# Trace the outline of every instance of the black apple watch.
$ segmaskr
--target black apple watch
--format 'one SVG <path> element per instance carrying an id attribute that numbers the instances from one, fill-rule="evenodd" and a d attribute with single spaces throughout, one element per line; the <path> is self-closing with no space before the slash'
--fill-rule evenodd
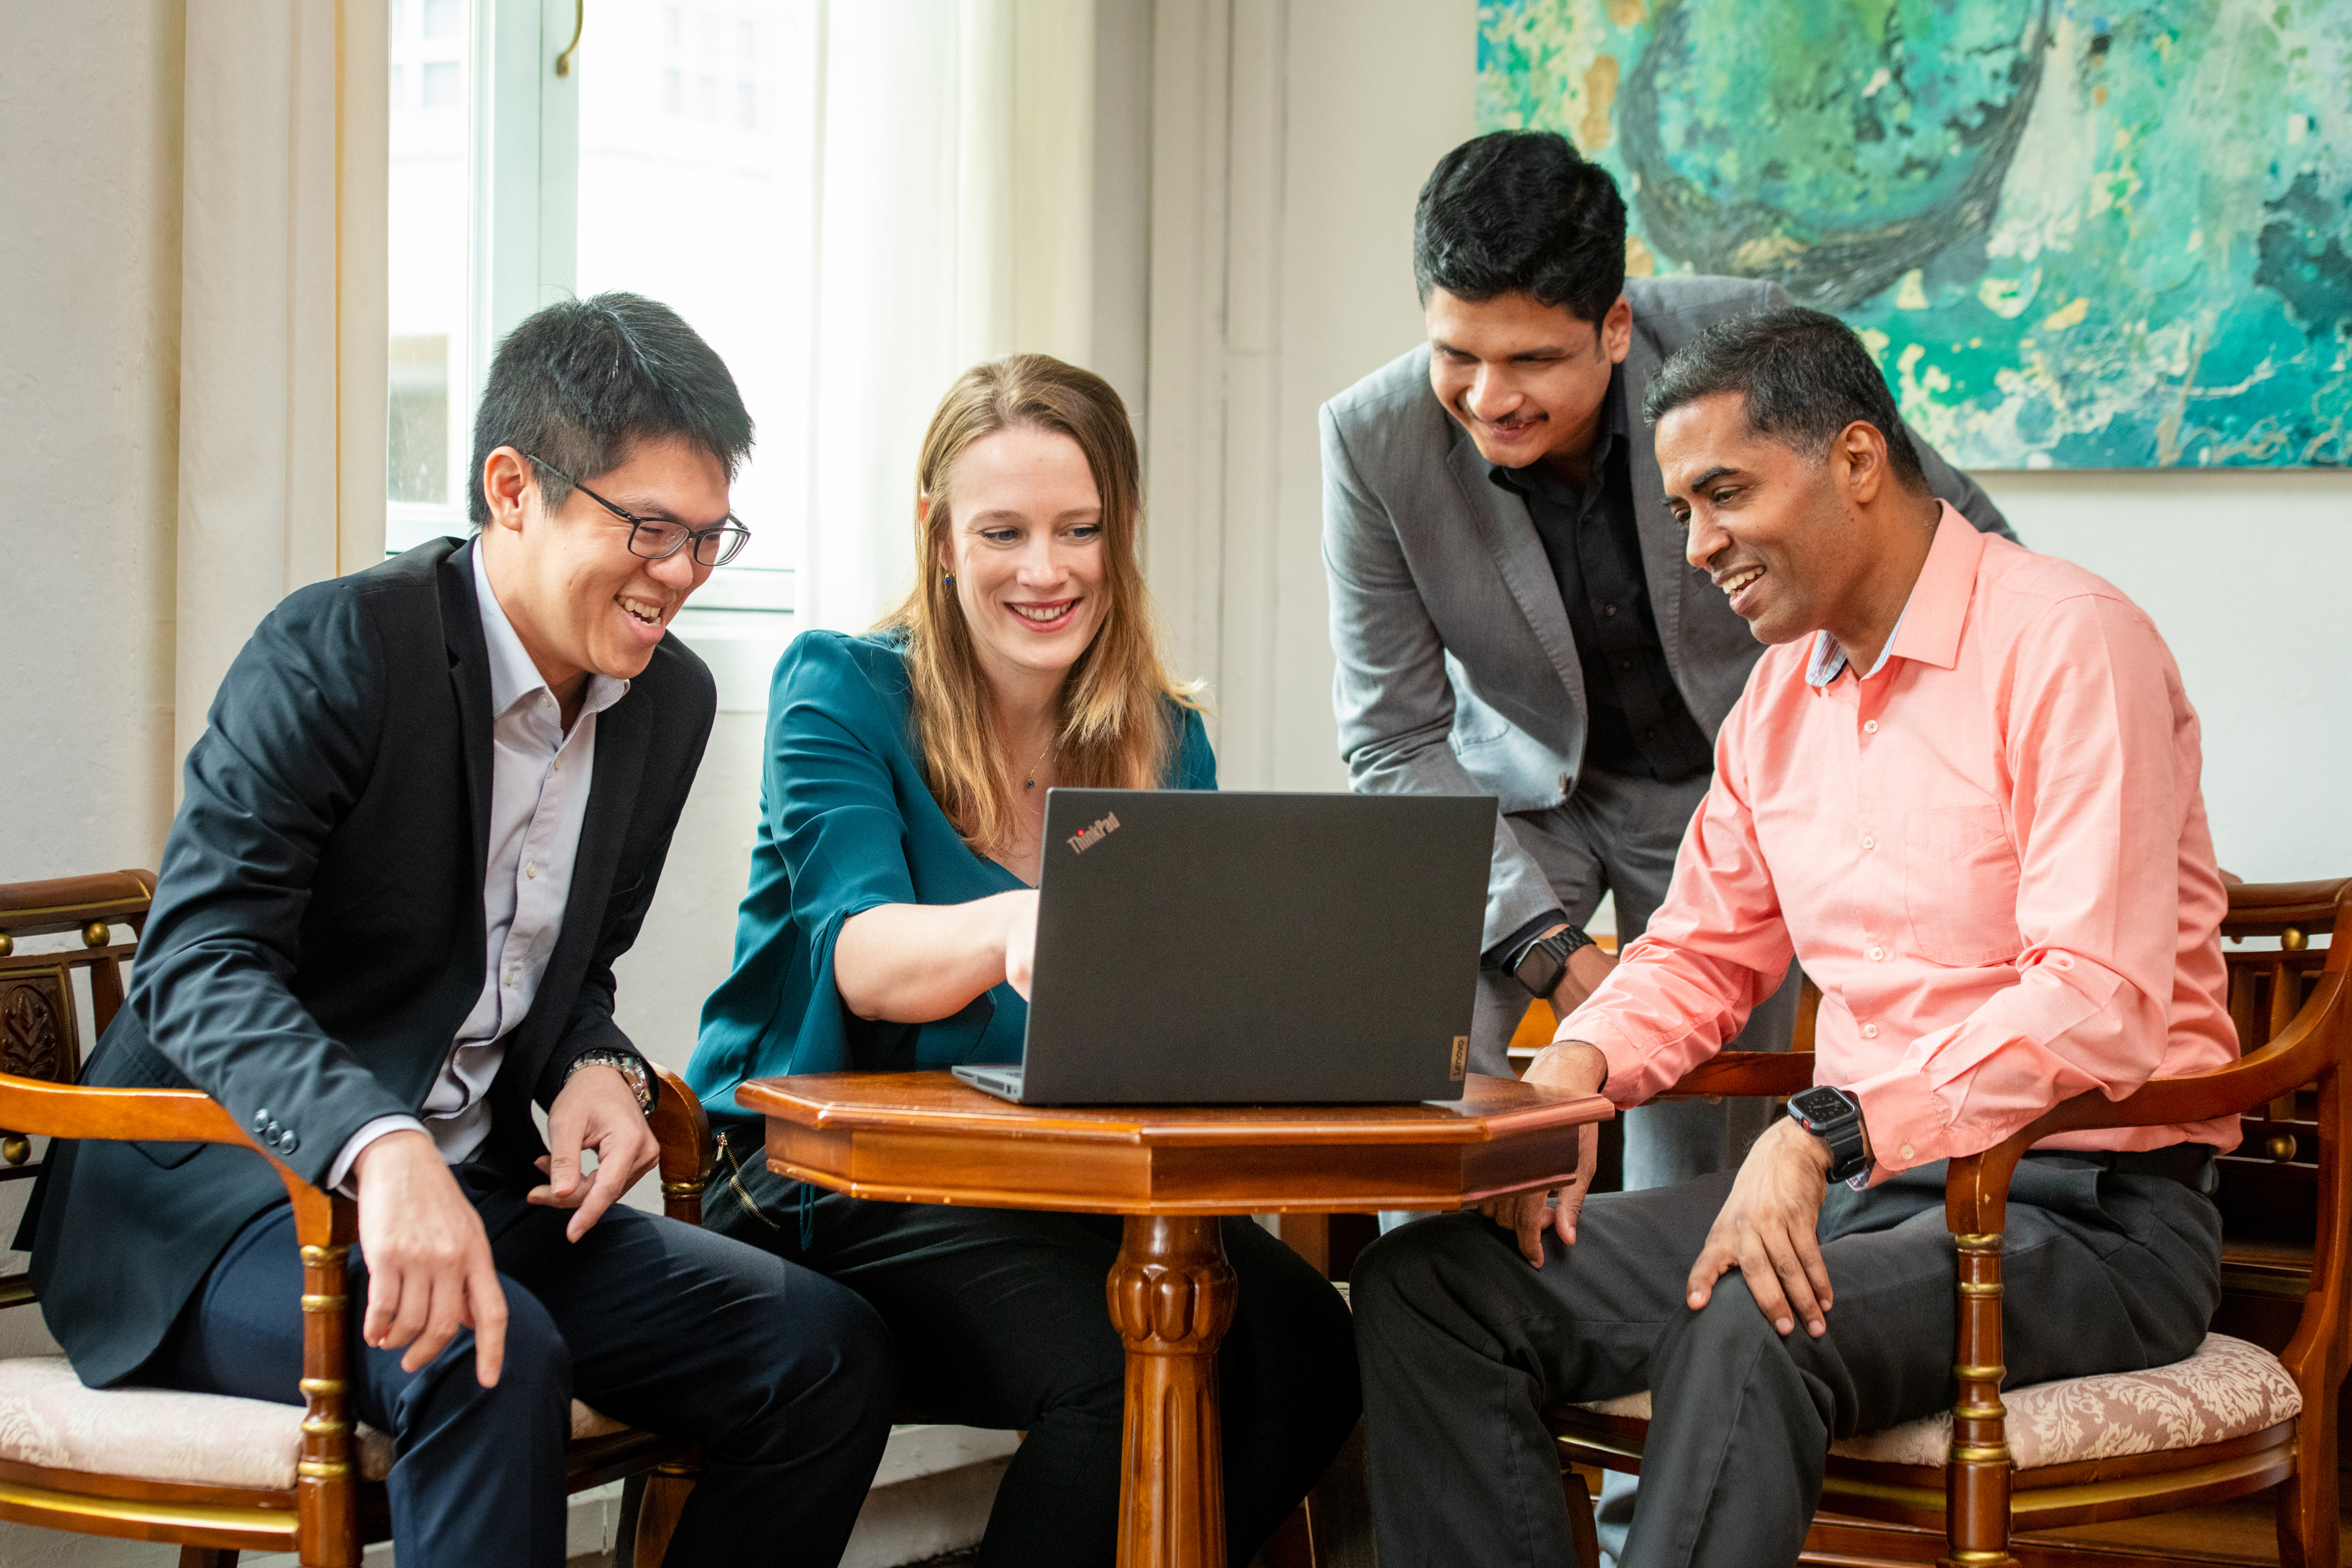
<path id="1" fill-rule="evenodd" d="M 1843 1090 L 1829 1086 L 1814 1086 L 1790 1098 L 1786 1104 L 1789 1116 L 1828 1147 L 1832 1163 L 1827 1177 L 1832 1181 L 1848 1182 L 1870 1167 L 1859 1103 Z"/>
<path id="2" fill-rule="evenodd" d="M 1580 948 L 1592 945 L 1592 940 L 1580 927 L 1565 923 L 1534 939 L 1520 950 L 1520 953 L 1510 967 L 1513 976 L 1535 996 L 1549 998 L 1557 988 L 1567 969 L 1569 958 Z"/>

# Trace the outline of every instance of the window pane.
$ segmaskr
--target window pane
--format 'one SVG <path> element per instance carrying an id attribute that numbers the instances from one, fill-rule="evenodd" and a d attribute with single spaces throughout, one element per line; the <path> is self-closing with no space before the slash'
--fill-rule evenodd
<path id="1" fill-rule="evenodd" d="M 638 291 L 674 307 L 727 361 L 757 426 L 757 447 L 733 489 L 733 510 L 752 532 L 746 548 L 695 603 L 789 605 L 790 570 L 797 560 L 807 500 L 815 24 L 816 0 L 729 0 L 692 7 L 637 5 L 595 11 L 582 63 L 577 289 L 583 297 L 608 289 Z"/>
<path id="2" fill-rule="evenodd" d="M 469 416 L 467 387 L 468 112 L 466 100 L 469 29 L 466 0 L 425 0 L 392 8 L 389 225 L 389 412 L 387 434 L 387 549 L 394 553 L 441 533 L 465 533 L 464 489 Z M 413 13 L 422 26 L 407 26 Z"/>

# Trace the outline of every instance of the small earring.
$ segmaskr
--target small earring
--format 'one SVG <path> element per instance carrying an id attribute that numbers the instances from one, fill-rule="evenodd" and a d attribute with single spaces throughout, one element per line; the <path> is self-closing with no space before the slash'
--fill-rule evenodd
<path id="1" fill-rule="evenodd" d="M 943 581 L 946 585 L 950 586 L 954 584 L 955 579 L 952 574 L 943 573 Z"/>

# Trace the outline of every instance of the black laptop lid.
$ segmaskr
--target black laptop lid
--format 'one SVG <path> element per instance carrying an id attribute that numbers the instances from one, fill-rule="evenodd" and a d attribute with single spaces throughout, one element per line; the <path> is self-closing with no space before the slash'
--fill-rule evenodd
<path id="1" fill-rule="evenodd" d="M 1024 1060 L 1024 1102 L 1098 1104 L 1398 1101 L 1457 1098 L 1475 994 L 1496 813 L 1493 798 L 1054 789 L 1048 798 L 1035 971 Z"/>

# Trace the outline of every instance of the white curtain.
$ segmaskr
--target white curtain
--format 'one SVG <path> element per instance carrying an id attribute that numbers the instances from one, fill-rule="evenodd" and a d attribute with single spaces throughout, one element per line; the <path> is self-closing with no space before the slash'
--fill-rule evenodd
<path id="1" fill-rule="evenodd" d="M 174 747 L 182 755 L 202 731 L 211 699 L 234 656 L 264 615 L 293 588 L 382 559 L 384 513 L 386 0 L 190 0 L 186 11 L 184 142 Z"/>
<path id="2" fill-rule="evenodd" d="M 1051 353 L 1084 364 L 1092 353 L 1092 199 L 1095 0 L 837 0 L 824 6 L 819 87 L 809 522 L 796 595 L 799 626 L 863 629 L 912 582 L 914 466 L 923 427 L 942 392 L 966 366 L 1018 349 Z"/>

